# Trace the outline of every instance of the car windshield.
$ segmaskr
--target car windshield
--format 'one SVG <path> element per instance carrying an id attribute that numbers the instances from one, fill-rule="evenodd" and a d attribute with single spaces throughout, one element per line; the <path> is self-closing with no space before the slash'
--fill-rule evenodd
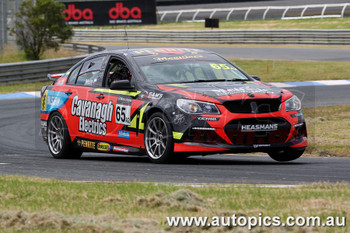
<path id="1" fill-rule="evenodd" d="M 135 59 L 142 71 L 145 77 L 147 82 L 154 84 L 179 83 L 209 82 L 228 81 L 249 81 L 250 79 L 234 66 L 215 54 L 206 54 L 204 55 L 188 56 L 184 55 L 162 56 L 141 56 L 135 57 Z"/>

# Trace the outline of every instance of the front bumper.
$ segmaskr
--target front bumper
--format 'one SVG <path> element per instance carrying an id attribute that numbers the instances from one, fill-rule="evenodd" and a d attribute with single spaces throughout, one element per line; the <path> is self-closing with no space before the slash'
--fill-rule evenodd
<path id="1" fill-rule="evenodd" d="M 187 122 L 178 127 L 183 136 L 175 138 L 174 152 L 187 152 L 204 154 L 208 153 L 229 152 L 268 152 L 274 150 L 289 148 L 305 148 L 307 145 L 307 135 L 306 124 L 301 110 L 297 111 L 286 112 L 283 105 L 280 110 L 272 113 L 254 114 L 244 114 L 230 113 L 224 106 L 219 106 L 222 115 L 213 115 L 191 116 L 186 117 Z M 261 129 L 245 129 L 246 126 L 258 126 L 272 126 L 275 128 Z M 176 124 L 174 129 L 176 132 Z"/>

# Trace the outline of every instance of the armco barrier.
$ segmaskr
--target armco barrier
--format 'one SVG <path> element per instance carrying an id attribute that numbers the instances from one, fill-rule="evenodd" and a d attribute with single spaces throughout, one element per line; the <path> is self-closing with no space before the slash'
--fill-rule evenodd
<path id="1" fill-rule="evenodd" d="M 80 60 L 86 57 L 86 55 L 82 55 L 80 56 L 64 58 L 34 61 L 13 63 L 8 63 L 0 64 L 0 85 L 22 82 L 29 82 L 47 80 L 47 73 L 59 73 L 66 72 L 69 68 Z M 64 44 L 61 46 L 70 48 L 79 51 L 87 53 L 91 53 L 101 51 L 105 48 L 98 46 L 72 43 L 70 44 Z"/>
<path id="2" fill-rule="evenodd" d="M 350 3 L 342 3 L 334 4 L 330 3 L 330 4 L 297 5 L 295 6 L 268 6 L 248 7 L 226 8 L 196 9 L 158 11 L 157 15 L 160 22 L 194 21 L 203 20 L 206 18 L 218 18 L 221 20 L 238 20 L 263 19 L 261 20 L 270 19 L 292 19 L 315 18 L 340 17 L 349 16 Z"/>
<path id="3" fill-rule="evenodd" d="M 85 55 L 82 56 L 72 57 L 68 58 L 52 59 L 46 60 L 25 62 L 13 63 L 8 63 L 0 64 L 0 85 L 7 84 L 22 82 L 29 82 L 47 80 L 47 73 L 59 73 L 66 72 L 68 68 L 69 68 L 74 64 L 85 57 Z"/>
<path id="4" fill-rule="evenodd" d="M 182 44 L 195 43 L 232 44 L 304 44 L 327 45 L 350 45 L 350 30 L 314 30 L 304 29 L 286 30 L 197 30 L 193 31 L 175 30 L 128 30 L 126 35 L 124 30 L 76 30 L 72 41 L 101 42 L 129 42 L 148 43 L 152 42 L 159 43 L 184 43 Z"/>
<path id="5" fill-rule="evenodd" d="M 188 44 L 192 43 L 235 44 L 300 44 L 337 45 L 350 45 L 350 30 L 210 30 L 188 31 L 132 30 L 127 30 L 127 38 L 124 30 L 74 30 L 75 34 L 72 41 L 109 42 L 138 42 L 145 43 L 149 42 L 164 43 L 179 43 Z M 46 80 L 47 73 L 59 73 L 65 71 L 79 60 L 84 58 L 86 55 L 74 57 L 26 62 L 0 64 L 0 85 L 5 84 L 19 82 L 28 82 L 42 80 Z M 101 51 L 104 48 L 97 46 L 92 46 L 76 44 L 66 45 L 87 52 Z"/>

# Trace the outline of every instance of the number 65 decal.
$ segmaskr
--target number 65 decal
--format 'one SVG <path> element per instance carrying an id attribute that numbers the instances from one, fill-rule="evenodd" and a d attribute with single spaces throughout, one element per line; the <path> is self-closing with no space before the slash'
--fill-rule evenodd
<path id="1" fill-rule="evenodd" d="M 130 118 L 131 106 L 119 104 L 116 104 L 115 111 L 115 121 L 117 124 L 130 125 Z"/>

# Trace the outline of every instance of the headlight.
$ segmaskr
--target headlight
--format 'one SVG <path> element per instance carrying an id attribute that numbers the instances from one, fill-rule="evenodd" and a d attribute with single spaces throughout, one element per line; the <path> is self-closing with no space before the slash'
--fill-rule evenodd
<path id="1" fill-rule="evenodd" d="M 216 105 L 212 103 L 198 101 L 183 99 L 178 99 L 177 102 L 177 107 L 179 108 L 186 113 L 193 114 L 220 114 L 220 112 Z"/>
<path id="2" fill-rule="evenodd" d="M 301 102 L 297 96 L 293 95 L 292 97 L 285 101 L 286 109 L 287 113 L 289 111 L 297 111 L 301 109 Z"/>

